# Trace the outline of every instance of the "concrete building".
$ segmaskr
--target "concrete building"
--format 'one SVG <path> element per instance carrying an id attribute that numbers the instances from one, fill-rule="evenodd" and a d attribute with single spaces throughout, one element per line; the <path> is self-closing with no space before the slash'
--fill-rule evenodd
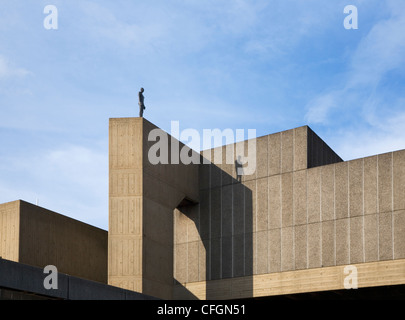
<path id="1" fill-rule="evenodd" d="M 109 264 L 109 284 L 167 299 L 233 299 L 345 289 L 345 267 L 349 265 L 357 268 L 358 288 L 405 284 L 405 150 L 345 162 L 307 126 L 256 138 L 256 169 L 253 174 L 242 176 L 242 182 L 238 181 L 233 164 L 172 164 L 151 165 L 147 155 L 155 142 L 148 140 L 150 131 L 159 129 L 144 118 L 110 119 L 110 195 Z M 168 135 L 169 151 L 176 140 Z M 226 146 L 222 146 L 222 160 L 225 160 Z"/>
<path id="2" fill-rule="evenodd" d="M 349 161 L 344 161 L 307 126 L 297 128 L 196 153 L 144 118 L 118 118 L 109 120 L 109 231 L 104 231 L 21 201 L 0 205 L 0 255 L 5 259 L 41 268 L 52 263 L 61 271 L 74 277 L 95 281 L 108 287 L 143 294 L 136 297 L 155 297 L 165 299 L 229 299 L 287 297 L 305 294 L 321 297 L 333 292 L 352 295 L 369 290 L 370 295 L 389 292 L 405 298 L 405 150 L 392 152 Z M 227 161 L 227 156 L 237 160 L 241 144 L 248 150 L 250 141 L 255 143 L 255 171 L 238 178 L 234 162 Z M 151 162 L 151 152 L 167 158 L 167 162 L 155 164 Z M 178 160 L 182 154 L 199 162 L 186 164 Z M 163 155 L 164 150 L 155 148 L 159 144 L 171 151 Z M 346 290 L 355 284 L 359 290 Z M 212 162 L 205 159 L 208 153 Z"/>

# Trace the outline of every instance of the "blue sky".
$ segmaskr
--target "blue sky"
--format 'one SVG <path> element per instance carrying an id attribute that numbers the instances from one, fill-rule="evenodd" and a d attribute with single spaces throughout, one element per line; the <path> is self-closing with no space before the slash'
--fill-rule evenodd
<path id="1" fill-rule="evenodd" d="M 137 95 L 140 87 L 145 87 L 145 117 L 169 133 L 171 120 L 180 121 L 180 129 L 255 129 L 259 136 L 308 124 L 319 135 L 345 160 L 352 159 L 405 148 L 405 2 L 398 0 L 330 0 L 184 0 L 114 1 L 96 0 L 0 0 L 0 203 L 20 199 L 33 203 L 38 199 L 39 205 L 104 229 L 108 229 L 108 118 L 138 116 Z M 355 5 L 358 10 L 358 30 L 348 30 L 343 27 L 345 5 Z M 58 30 L 44 29 L 44 7 L 50 4 L 58 8 Z"/>

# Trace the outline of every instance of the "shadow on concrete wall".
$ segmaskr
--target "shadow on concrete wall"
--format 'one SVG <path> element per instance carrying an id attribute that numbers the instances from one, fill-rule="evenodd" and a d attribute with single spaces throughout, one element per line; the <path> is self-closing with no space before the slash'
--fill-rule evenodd
<path id="1" fill-rule="evenodd" d="M 218 295 L 218 290 L 228 290 L 214 280 L 249 276 L 253 275 L 253 214 L 252 191 L 242 183 L 212 163 L 200 165 L 199 176 L 200 186 L 199 195 L 200 203 L 193 205 L 183 205 L 176 208 L 182 213 L 186 215 L 195 225 L 205 252 L 205 275 L 200 274 L 200 278 L 205 276 L 206 284 L 206 299 L 215 299 Z M 234 290 L 241 290 L 245 293 L 253 293 L 253 283 L 248 277 Z M 196 299 L 194 295 L 184 287 L 177 286 L 183 298 Z M 175 286 L 180 284 L 175 278 Z M 232 296 L 238 296 L 235 292 Z M 201 272 L 202 266 L 199 266 Z"/>

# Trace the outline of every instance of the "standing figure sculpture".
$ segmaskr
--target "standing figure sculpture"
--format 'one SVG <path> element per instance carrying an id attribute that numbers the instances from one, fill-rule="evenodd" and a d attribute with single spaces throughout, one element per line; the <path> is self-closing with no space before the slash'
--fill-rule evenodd
<path id="1" fill-rule="evenodd" d="M 240 182 L 242 181 L 243 169 L 243 165 L 240 154 L 237 159 L 236 161 L 235 159 L 235 168 L 237 177 L 237 181 Z"/>
<path id="2" fill-rule="evenodd" d="M 143 94 L 144 90 L 145 89 L 141 88 L 139 94 L 138 93 L 139 99 L 139 117 L 143 117 L 143 113 L 146 108 L 144 104 L 144 98 Z"/>

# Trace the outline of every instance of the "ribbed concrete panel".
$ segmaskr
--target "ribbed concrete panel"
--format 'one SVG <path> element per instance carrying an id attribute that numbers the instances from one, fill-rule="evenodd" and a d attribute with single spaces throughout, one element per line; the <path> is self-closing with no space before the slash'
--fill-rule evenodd
<path id="1" fill-rule="evenodd" d="M 260 231 L 267 230 L 268 228 L 268 220 L 269 214 L 268 205 L 269 199 L 268 182 L 267 178 L 261 178 L 263 179 L 258 179 L 256 184 L 257 192 L 257 198 L 256 202 L 257 204 L 256 227 L 256 231 Z"/>
<path id="2" fill-rule="evenodd" d="M 336 265 L 345 265 L 350 263 L 350 221 L 348 217 L 343 219 L 337 219 L 336 222 Z"/>
<path id="3" fill-rule="evenodd" d="M 294 152 L 293 156 L 294 166 L 294 171 L 302 170 L 308 168 L 308 156 L 307 152 L 308 148 L 308 127 L 304 126 L 305 127 L 299 127 L 294 129 Z"/>
<path id="4" fill-rule="evenodd" d="M 321 170 L 319 167 L 317 168 L 308 169 L 307 174 L 307 209 L 308 223 L 320 222 L 321 212 Z"/>
<path id="5" fill-rule="evenodd" d="M 307 174 L 306 170 L 301 170 L 293 172 L 293 207 L 294 225 L 300 225 L 307 224 Z"/>
<path id="6" fill-rule="evenodd" d="M 265 137 L 261 137 L 257 138 L 256 143 L 257 152 L 255 153 L 257 154 L 256 161 L 256 178 L 258 179 L 266 177 L 269 175 L 268 168 L 269 168 L 268 159 L 269 154 L 268 149 L 268 136 L 263 136 Z"/>
<path id="7" fill-rule="evenodd" d="M 405 150 L 401 150 L 393 153 L 393 193 L 394 211 L 401 210 L 405 209 Z"/>
<path id="8" fill-rule="evenodd" d="M 379 239 L 378 234 L 378 216 L 379 215 L 375 214 L 364 215 L 364 262 L 369 262 L 378 261 L 378 243 Z"/>
<path id="9" fill-rule="evenodd" d="M 277 134 L 272 134 L 268 136 L 268 172 L 269 176 L 275 175 L 281 173 L 281 159 L 282 161 L 281 154 L 281 133 L 275 133 Z"/>
<path id="10" fill-rule="evenodd" d="M 392 168 L 393 160 L 392 153 L 388 153 L 379 155 L 378 156 L 378 210 L 383 213 L 392 211 L 393 207 L 392 208 L 393 202 L 393 172 Z"/>
<path id="11" fill-rule="evenodd" d="M 401 259 L 405 258 L 405 210 L 399 210 L 393 213 L 393 226 L 394 250 L 393 255 L 394 253 L 394 259 Z"/>
<path id="12" fill-rule="evenodd" d="M 272 229 L 268 231 L 269 251 L 269 257 L 268 268 L 270 273 L 275 272 L 280 272 L 281 270 L 281 229 L 279 228 L 277 229 Z"/>
<path id="13" fill-rule="evenodd" d="M 294 157 L 294 131 L 292 130 L 289 130 L 281 132 L 281 173 L 284 173 L 293 171 Z"/>
<path id="14" fill-rule="evenodd" d="M 269 208 L 268 228 L 271 229 L 280 228 L 281 226 L 281 175 L 276 175 L 268 177 L 268 198 Z"/>
<path id="15" fill-rule="evenodd" d="M 393 241 L 392 218 L 392 212 L 380 212 L 379 215 L 378 230 L 379 228 L 379 260 L 388 260 L 393 259 Z"/>
<path id="16" fill-rule="evenodd" d="M 322 263 L 322 235 L 321 222 L 314 223 L 308 224 L 307 247 L 307 264 L 308 268 L 314 268 L 321 267 Z"/>
<path id="17" fill-rule="evenodd" d="M 261 274 L 268 273 L 268 264 L 269 256 L 268 258 L 269 251 L 268 246 L 270 245 L 268 241 L 268 231 L 266 230 L 264 231 L 258 231 L 256 237 L 257 241 L 256 250 L 256 274 Z"/>
<path id="18" fill-rule="evenodd" d="M 293 225 L 293 173 L 286 173 L 281 175 L 281 205 L 282 219 L 281 223 L 282 227 L 289 227 Z"/>
<path id="19" fill-rule="evenodd" d="M 294 248 L 295 268 L 296 270 L 305 269 L 307 268 L 308 258 L 307 247 L 308 249 L 308 234 L 307 232 L 308 228 L 307 224 L 303 224 L 301 225 L 295 226 L 294 231 Z"/>
<path id="20" fill-rule="evenodd" d="M 363 159 L 354 160 L 349 162 L 349 213 L 350 217 L 360 216 L 364 214 L 364 205 L 363 201 L 364 197 L 364 182 L 363 171 L 364 173 L 363 164 Z"/>
<path id="21" fill-rule="evenodd" d="M 9 203 L 0 204 L 0 256 L 6 259 L 13 261 L 18 261 L 19 255 L 19 236 L 20 214 L 20 201 L 7 202 Z"/>
<path id="22" fill-rule="evenodd" d="M 327 266 L 331 266 L 335 265 L 335 257 L 336 253 L 335 252 L 335 241 L 336 243 L 335 234 L 335 220 L 329 220 L 321 222 L 321 235 L 322 239 L 321 243 L 322 251 L 322 266 L 326 267 Z"/>
<path id="23" fill-rule="evenodd" d="M 328 165 L 326 166 L 322 166 L 320 171 L 321 179 L 320 187 L 321 187 L 321 221 L 327 221 L 335 219 L 335 191 L 334 193 L 335 185 L 335 169 L 334 165 Z"/>
<path id="24" fill-rule="evenodd" d="M 364 262 L 364 238 L 363 240 L 364 232 L 363 217 L 357 217 L 352 217 L 349 219 L 350 227 L 350 263 L 352 264 Z"/>
<path id="25" fill-rule="evenodd" d="M 370 157 L 364 158 L 364 184 L 363 182 L 364 188 L 364 215 L 370 214 L 374 214 L 378 212 L 378 199 L 377 194 L 378 190 L 377 185 L 378 180 L 377 171 L 377 165 L 378 161 L 377 156 Z"/>
<path id="26" fill-rule="evenodd" d="M 349 208 L 348 204 L 349 198 L 349 183 L 348 166 L 348 162 L 343 162 L 335 165 L 335 215 L 336 219 L 340 219 L 349 217 Z"/>
<path id="27" fill-rule="evenodd" d="M 294 255 L 294 228 L 292 227 L 285 227 L 281 229 L 281 271 L 287 271 L 294 270 L 295 266 Z"/>

